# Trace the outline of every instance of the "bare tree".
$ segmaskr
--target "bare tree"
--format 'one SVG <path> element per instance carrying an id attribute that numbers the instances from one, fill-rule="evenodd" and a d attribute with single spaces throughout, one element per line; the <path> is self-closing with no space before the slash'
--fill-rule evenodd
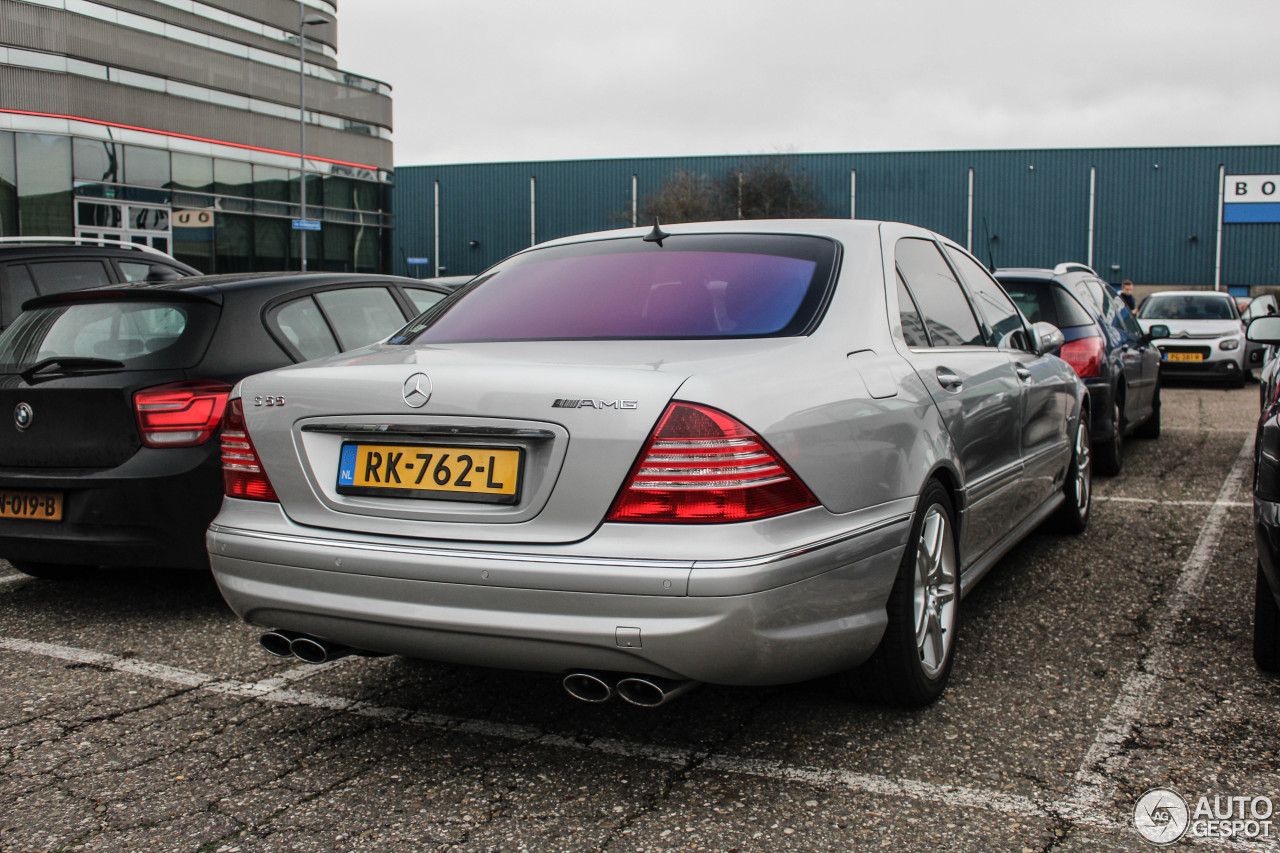
<path id="1" fill-rule="evenodd" d="M 777 157 L 755 162 L 745 167 L 733 169 L 716 178 L 683 170 L 672 173 L 656 193 L 645 198 L 641 206 L 641 222 L 651 222 L 655 216 L 663 223 L 740 219 L 783 218 L 801 218 L 821 216 L 822 211 L 812 180 L 802 171 L 796 171 L 785 158 Z"/>

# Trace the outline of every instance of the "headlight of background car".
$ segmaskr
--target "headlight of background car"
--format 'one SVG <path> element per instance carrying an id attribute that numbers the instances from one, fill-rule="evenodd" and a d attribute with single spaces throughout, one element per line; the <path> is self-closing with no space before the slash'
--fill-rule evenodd
<path id="1" fill-rule="evenodd" d="M 1240 348 L 1240 340 L 1232 338 L 1223 340 L 1219 344 L 1220 349 L 1225 350 L 1234 350 Z"/>

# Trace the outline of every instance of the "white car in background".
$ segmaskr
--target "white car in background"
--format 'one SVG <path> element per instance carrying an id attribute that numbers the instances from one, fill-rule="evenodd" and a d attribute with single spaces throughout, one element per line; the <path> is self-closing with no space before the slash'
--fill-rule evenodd
<path id="1" fill-rule="evenodd" d="M 1144 301 L 1138 311 L 1138 320 L 1145 333 L 1150 333 L 1153 326 L 1159 324 L 1168 326 L 1169 335 L 1158 343 L 1164 358 L 1161 367 L 1163 376 L 1181 376 L 1222 379 L 1237 387 L 1243 387 L 1248 375 L 1244 328 L 1234 300 L 1225 292 L 1201 291 L 1166 291 L 1154 294 Z"/>

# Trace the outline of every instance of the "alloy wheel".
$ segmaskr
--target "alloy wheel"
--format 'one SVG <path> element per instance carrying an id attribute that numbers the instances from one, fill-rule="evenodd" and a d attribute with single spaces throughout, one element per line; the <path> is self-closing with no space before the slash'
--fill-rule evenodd
<path id="1" fill-rule="evenodd" d="M 945 512 L 937 504 L 930 506 L 923 523 L 917 548 L 913 609 L 916 642 L 922 671 L 927 678 L 935 678 L 946 666 L 955 632 L 957 584 L 956 559 L 952 531 Z"/>

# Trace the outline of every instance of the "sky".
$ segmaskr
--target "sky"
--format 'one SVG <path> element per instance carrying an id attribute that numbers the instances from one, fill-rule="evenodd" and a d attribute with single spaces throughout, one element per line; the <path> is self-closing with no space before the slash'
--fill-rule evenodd
<path id="1" fill-rule="evenodd" d="M 931 150 L 1280 144 L 1280 3 L 1275 0 L 877 0 L 343 0 L 338 9 L 338 61 L 342 68 L 394 86 L 394 157 L 396 166 L 596 158 Z"/>

